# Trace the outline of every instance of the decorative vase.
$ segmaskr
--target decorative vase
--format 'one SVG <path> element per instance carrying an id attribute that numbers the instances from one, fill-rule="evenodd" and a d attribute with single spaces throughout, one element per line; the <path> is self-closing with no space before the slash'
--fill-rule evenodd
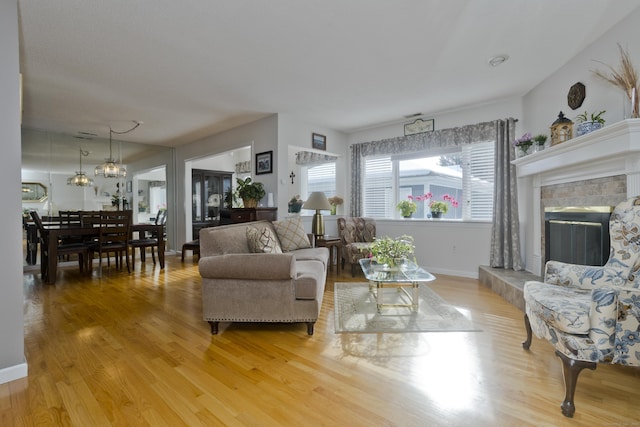
<path id="1" fill-rule="evenodd" d="M 291 213 L 300 213 L 302 207 L 302 203 L 289 203 L 288 206 L 288 212 Z"/>
<path id="2" fill-rule="evenodd" d="M 432 218 L 437 219 L 441 218 L 442 213 L 440 212 L 433 212 L 432 210 L 431 214 Z"/>
<path id="3" fill-rule="evenodd" d="M 258 200 L 254 199 L 243 199 L 243 204 L 245 208 L 256 208 L 258 205 Z"/>
<path id="4" fill-rule="evenodd" d="M 640 106 L 638 98 L 638 94 L 636 88 L 632 88 L 627 91 L 624 108 L 624 119 L 635 118 L 640 118 Z"/>
<path id="5" fill-rule="evenodd" d="M 529 145 L 519 145 L 515 147 L 515 152 L 516 158 L 520 158 L 530 154 L 533 152 L 533 144 Z"/>
<path id="6" fill-rule="evenodd" d="M 595 130 L 602 128 L 602 123 L 590 121 L 585 121 L 587 122 L 582 122 L 577 125 L 576 133 L 578 137 L 579 136 L 587 134 Z"/>
<path id="7" fill-rule="evenodd" d="M 336 215 L 337 211 L 337 205 L 331 205 L 331 215 Z"/>
<path id="8" fill-rule="evenodd" d="M 408 219 L 408 218 L 412 218 L 412 213 L 411 213 L 407 215 L 403 214 L 403 218 Z"/>

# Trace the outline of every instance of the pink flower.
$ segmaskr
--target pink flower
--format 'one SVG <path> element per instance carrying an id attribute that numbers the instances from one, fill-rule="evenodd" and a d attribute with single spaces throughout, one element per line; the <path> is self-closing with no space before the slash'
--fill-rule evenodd
<path id="1" fill-rule="evenodd" d="M 451 201 L 453 207 L 456 208 L 459 206 L 458 200 L 457 202 L 455 199 Z"/>
<path id="2" fill-rule="evenodd" d="M 414 198 L 412 195 L 408 195 L 408 199 L 411 200 L 415 199 Z"/>

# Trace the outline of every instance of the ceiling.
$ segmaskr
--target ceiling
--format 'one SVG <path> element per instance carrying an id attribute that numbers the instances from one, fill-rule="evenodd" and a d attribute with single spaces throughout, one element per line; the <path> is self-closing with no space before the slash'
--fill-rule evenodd
<path id="1" fill-rule="evenodd" d="M 381 123 L 397 121 L 416 112 L 427 114 L 525 94 L 640 5 L 639 0 L 325 0 L 321 1 L 299 0 L 108 0 L 19 0 L 20 50 L 24 102 L 23 127 L 75 135 L 84 131 L 107 139 L 110 125 L 115 131 L 128 129 L 134 119 L 145 124 L 129 134 L 117 136 L 120 140 L 175 147 L 274 113 L 289 113 L 303 121 L 349 133 Z M 488 66 L 488 58 L 505 53 L 511 58 L 499 67 Z"/>

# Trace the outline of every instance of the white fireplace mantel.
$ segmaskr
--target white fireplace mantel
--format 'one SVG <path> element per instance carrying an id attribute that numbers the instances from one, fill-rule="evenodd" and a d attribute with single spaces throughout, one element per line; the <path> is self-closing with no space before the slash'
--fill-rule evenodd
<path id="1" fill-rule="evenodd" d="M 512 162 L 517 168 L 517 174 L 519 178 L 530 176 L 538 177 L 540 185 L 547 185 L 622 174 L 640 174 L 640 119 L 627 119 L 582 136 L 577 137 L 539 152 L 517 159 Z"/>
<path id="2" fill-rule="evenodd" d="M 542 230 L 541 187 L 546 186 L 620 175 L 625 175 L 627 182 L 627 197 L 640 196 L 640 119 L 629 119 L 606 126 L 601 129 L 548 148 L 542 151 L 512 161 L 516 168 L 517 177 L 525 182 L 531 179 L 532 191 L 532 214 L 531 221 L 533 242 L 540 242 Z M 539 275 L 542 267 L 541 245 L 533 244 L 532 271 Z"/>

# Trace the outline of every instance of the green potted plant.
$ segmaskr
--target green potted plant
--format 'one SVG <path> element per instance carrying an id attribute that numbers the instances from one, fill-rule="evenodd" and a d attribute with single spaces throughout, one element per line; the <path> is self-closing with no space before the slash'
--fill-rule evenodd
<path id="1" fill-rule="evenodd" d="M 406 218 L 410 218 L 415 211 L 416 213 L 417 207 L 416 203 L 411 200 L 404 200 L 400 202 L 399 202 L 397 206 L 397 208 L 400 212 L 403 217 Z"/>
<path id="2" fill-rule="evenodd" d="M 539 134 L 533 137 L 534 144 L 538 146 L 537 147 L 538 151 L 544 150 L 546 142 L 548 138 L 547 135 L 541 134 Z"/>
<path id="3" fill-rule="evenodd" d="M 256 182 L 252 182 L 251 177 L 248 177 L 244 179 L 237 178 L 237 185 L 238 183 L 237 192 L 239 197 L 243 200 L 243 204 L 245 208 L 254 208 L 258 206 L 258 202 L 265 196 L 266 192 L 262 183 Z"/>
<path id="4" fill-rule="evenodd" d="M 299 195 L 295 195 L 297 196 L 292 197 L 288 203 L 288 213 L 298 213 L 300 212 L 304 202 L 301 200 Z"/>
<path id="5" fill-rule="evenodd" d="M 576 120 L 578 123 L 576 132 L 577 136 L 580 136 L 586 134 L 603 127 L 605 123 L 605 119 L 601 117 L 607 110 L 603 110 L 598 113 L 592 113 L 589 115 L 587 111 L 577 116 Z"/>

